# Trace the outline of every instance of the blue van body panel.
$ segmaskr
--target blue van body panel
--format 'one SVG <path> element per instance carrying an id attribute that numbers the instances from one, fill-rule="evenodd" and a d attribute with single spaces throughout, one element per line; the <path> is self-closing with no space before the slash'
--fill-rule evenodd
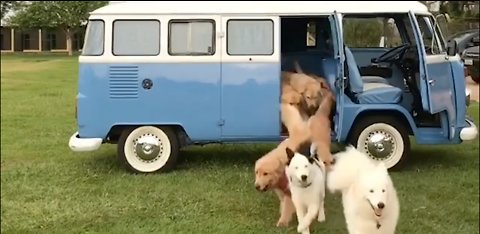
<path id="1" fill-rule="evenodd" d="M 345 101 L 343 105 L 343 116 L 341 124 L 342 124 L 342 130 L 339 138 L 342 143 L 346 141 L 355 121 L 360 114 L 371 111 L 376 111 L 374 112 L 382 111 L 391 112 L 393 111 L 403 115 L 412 129 L 413 133 L 416 134 L 417 130 L 415 123 L 409 112 L 401 106 L 397 104 L 370 104 L 366 105 L 358 104 L 351 102 L 347 96 L 343 96 Z"/>
<path id="2" fill-rule="evenodd" d="M 217 63 L 202 63 L 178 64 L 174 63 L 160 64 L 87 64 L 80 64 L 80 71 L 78 103 L 78 113 L 79 135 L 84 138 L 106 138 L 109 131 L 114 125 L 181 125 L 192 141 L 197 142 L 219 141 L 223 138 L 233 141 L 245 139 L 258 140 L 265 139 L 280 140 L 280 109 L 279 105 L 280 97 L 280 63 L 262 64 L 228 64 L 222 66 L 223 79 L 220 78 L 221 66 Z M 151 79 L 154 85 L 149 89 L 143 89 L 142 84 L 144 79 Z"/>
<path id="3" fill-rule="evenodd" d="M 203 64 L 199 63 L 185 64 L 167 63 L 169 64 L 80 64 L 80 72 L 78 110 L 79 136 L 85 138 L 106 137 L 111 127 L 118 125 L 152 125 L 156 124 L 175 125 L 181 125 L 193 140 L 202 140 L 207 141 L 219 139 L 221 132 L 218 123 L 220 116 L 220 64 Z M 141 82 L 147 78 L 153 81 L 153 86 L 149 89 L 144 89 Z"/>

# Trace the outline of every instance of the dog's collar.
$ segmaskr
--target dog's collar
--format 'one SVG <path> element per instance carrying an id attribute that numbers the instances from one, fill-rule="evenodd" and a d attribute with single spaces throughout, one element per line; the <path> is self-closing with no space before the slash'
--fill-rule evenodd
<path id="1" fill-rule="evenodd" d="M 280 179 L 278 184 L 278 188 L 283 191 L 286 195 L 290 195 L 290 190 L 288 184 L 288 179 L 285 173 Z"/>
<path id="2" fill-rule="evenodd" d="M 379 229 L 380 229 L 381 225 L 378 219 L 379 218 L 381 217 L 377 215 L 375 211 L 375 209 L 371 203 L 368 199 L 366 199 L 368 204 L 369 204 L 372 209 L 372 211 L 373 211 L 376 218 L 377 218 L 376 221 L 376 228 Z"/>

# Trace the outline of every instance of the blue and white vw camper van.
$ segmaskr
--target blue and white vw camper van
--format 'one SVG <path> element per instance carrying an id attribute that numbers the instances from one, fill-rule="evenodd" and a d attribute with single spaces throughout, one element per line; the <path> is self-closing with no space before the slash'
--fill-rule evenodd
<path id="1" fill-rule="evenodd" d="M 282 70 L 292 70 L 293 62 L 297 60 L 303 70 L 325 78 L 335 93 L 337 102 L 332 131 L 333 142 L 352 144 L 375 159 L 384 161 L 389 168 L 400 168 L 410 154 L 410 135 L 419 144 L 456 144 L 477 138 L 477 127 L 466 117 L 467 99 L 462 60 L 455 52 L 455 42 L 449 43 L 445 41 L 437 19 L 420 2 L 389 2 L 383 5 L 376 2 L 290 2 L 170 2 L 116 3 L 91 12 L 80 62 L 76 113 L 78 131 L 71 136 L 69 144 L 72 151 L 95 151 L 105 143 L 118 144 L 118 158 L 131 171 L 144 173 L 169 171 L 174 168 L 181 147 L 196 144 L 258 142 L 278 142 L 289 136 L 280 120 L 280 74 Z"/>

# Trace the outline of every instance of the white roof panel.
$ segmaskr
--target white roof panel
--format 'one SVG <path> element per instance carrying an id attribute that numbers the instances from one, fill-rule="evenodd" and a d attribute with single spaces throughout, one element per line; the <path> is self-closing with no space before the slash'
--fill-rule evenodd
<path id="1" fill-rule="evenodd" d="M 357 2 L 349 1 L 342 2 L 328 1 L 275 1 L 271 2 L 265 1 L 220 1 L 216 2 L 210 1 L 166 1 L 154 2 L 138 1 L 136 2 L 127 2 L 111 4 L 93 11 L 91 15 L 116 14 L 186 14 L 192 15 L 215 14 L 219 15 L 226 14 L 255 14 L 278 15 L 325 14 L 331 13 L 335 11 L 342 13 L 395 13 L 399 12 L 404 13 L 411 11 L 418 13 L 428 13 L 428 8 L 422 3 L 415 1 L 355 1 Z"/>

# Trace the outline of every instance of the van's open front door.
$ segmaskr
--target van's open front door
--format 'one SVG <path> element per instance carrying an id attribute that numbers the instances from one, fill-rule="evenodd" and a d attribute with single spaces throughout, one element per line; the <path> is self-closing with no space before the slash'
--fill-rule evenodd
<path id="1" fill-rule="evenodd" d="M 330 23 L 332 32 L 332 40 L 334 48 L 334 55 L 337 62 L 337 71 L 335 85 L 336 98 L 337 102 L 336 109 L 336 114 L 334 118 L 334 122 L 335 124 L 334 128 L 335 136 L 331 139 L 334 141 L 339 141 L 341 136 L 342 126 L 343 111 L 342 106 L 344 96 L 342 95 L 344 88 L 345 83 L 344 64 L 345 59 L 344 54 L 343 30 L 342 23 L 342 18 L 343 16 L 335 11 L 334 14 L 330 15 L 329 18 Z"/>
<path id="2" fill-rule="evenodd" d="M 454 138 L 456 119 L 456 106 L 454 84 L 454 79 L 450 62 L 443 42 L 439 36 L 438 32 L 434 33 L 434 21 L 433 17 L 424 15 L 416 15 L 410 11 L 409 16 L 414 34 L 420 62 L 419 67 L 420 71 L 419 86 L 422 98 L 422 105 L 424 110 L 432 114 L 443 112 L 447 114 L 441 118 L 446 117 L 448 121 L 442 120 L 442 126 L 448 133 L 450 139 Z M 448 122 L 448 126 L 444 125 Z"/>

